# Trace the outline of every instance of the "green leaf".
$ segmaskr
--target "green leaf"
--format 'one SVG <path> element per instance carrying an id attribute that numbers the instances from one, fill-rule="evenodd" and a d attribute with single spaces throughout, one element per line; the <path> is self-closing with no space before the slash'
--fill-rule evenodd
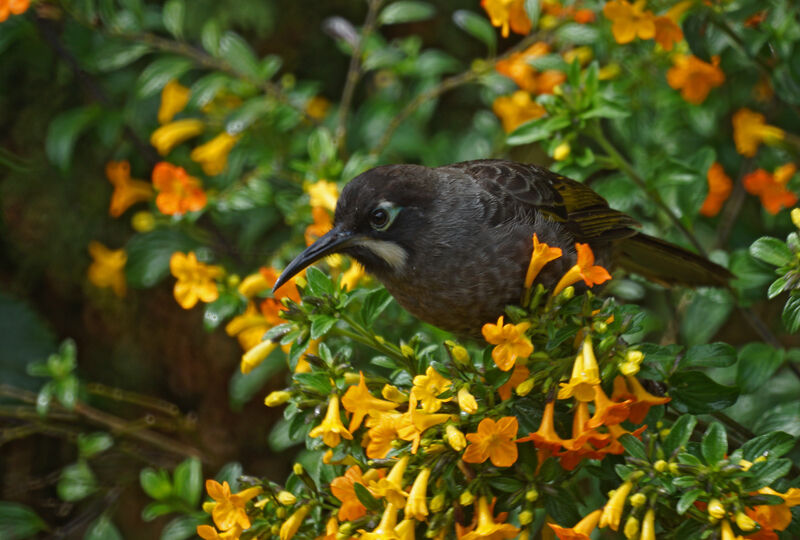
<path id="1" fill-rule="evenodd" d="M 757 434 L 761 434 L 776 431 L 782 431 L 796 437 L 800 437 L 800 402 L 794 401 L 776 405 L 761 414 L 753 429 Z"/>
<path id="2" fill-rule="evenodd" d="M 632 113 L 624 105 L 615 103 L 610 101 L 603 101 L 596 106 L 585 112 L 580 115 L 580 118 L 586 119 L 597 118 L 603 118 L 616 119 L 627 118 Z"/>
<path id="3" fill-rule="evenodd" d="M 669 378 L 670 395 L 673 399 L 670 404 L 680 412 L 688 412 L 694 414 L 707 413 L 724 409 L 734 404 L 738 398 L 739 392 L 738 388 L 718 384 L 709 378 L 705 373 L 697 371 L 678 371 Z"/>
<path id="4" fill-rule="evenodd" d="M 140 471 L 140 484 L 145 493 L 154 499 L 158 500 L 165 499 L 172 495 L 173 489 L 168 473 L 162 469 L 156 470 L 149 468 L 145 468 Z"/>
<path id="5" fill-rule="evenodd" d="M 754 242 L 750 247 L 749 251 L 752 256 L 767 263 L 777 266 L 782 266 L 790 263 L 793 259 L 793 255 L 791 251 L 785 243 L 777 238 L 769 237 L 761 237 Z"/>
<path id="6" fill-rule="evenodd" d="M 107 72 L 120 69 L 134 62 L 152 50 L 147 44 L 116 41 L 109 41 L 100 48 L 96 50 L 96 53 L 90 62 L 96 71 Z"/>
<path id="7" fill-rule="evenodd" d="M 308 388 L 324 396 L 330 395 L 332 389 L 329 375 L 326 373 L 319 373 L 300 373 L 293 376 L 297 384 Z"/>
<path id="8" fill-rule="evenodd" d="M 77 439 L 79 456 L 83 458 L 89 458 L 104 451 L 114 445 L 114 439 L 108 433 L 102 432 L 97 432 L 93 433 L 83 433 L 79 434 Z"/>
<path id="9" fill-rule="evenodd" d="M 54 383 L 51 381 L 42 386 L 37 395 L 36 403 L 35 407 L 37 412 L 40 416 L 45 416 L 48 412 L 52 400 L 53 394 Z"/>
<path id="10" fill-rule="evenodd" d="M 376 512 L 381 510 L 382 506 L 378 500 L 369 492 L 366 487 L 359 483 L 354 483 L 353 485 L 355 493 L 359 501 L 369 510 Z"/>
<path id="11" fill-rule="evenodd" d="M 53 389 L 53 393 L 57 400 L 67 410 L 73 410 L 77 401 L 79 388 L 79 381 L 74 375 L 70 375 L 61 379 L 54 381 Z"/>
<path id="12" fill-rule="evenodd" d="M 398 1 L 386 6 L 378 16 L 378 21 L 380 25 L 403 23 L 430 19 L 435 13 L 435 7 L 427 3 L 415 1 Z"/>
<path id="13" fill-rule="evenodd" d="M 718 422 L 713 422 L 706 431 L 701 442 L 701 450 L 704 458 L 707 464 L 713 465 L 723 460 L 727 452 L 728 446 L 727 439 L 727 435 L 723 426 Z"/>
<path id="14" fill-rule="evenodd" d="M 46 523 L 31 509 L 24 505 L 12 502 L 0 501 L 0 538 L 8 540 L 20 540 L 31 537 L 41 531 L 48 530 Z"/>
<path id="15" fill-rule="evenodd" d="M 336 154 L 336 148 L 333 137 L 329 129 L 325 127 L 321 127 L 312 131 L 308 138 L 308 151 L 310 160 L 315 164 L 321 165 L 329 162 L 335 158 Z"/>
<path id="16" fill-rule="evenodd" d="M 184 0 L 168 0 L 164 5 L 162 13 L 162 19 L 166 30 L 176 38 L 181 40 L 183 37 L 183 30 L 185 14 L 185 5 Z"/>
<path id="17" fill-rule="evenodd" d="M 744 487 L 747 491 L 752 491 L 771 484 L 777 480 L 787 475 L 791 471 L 792 463 L 789 459 L 782 458 L 778 459 L 757 462 L 752 465 L 748 471 L 754 477 L 745 482 Z"/>
<path id="18" fill-rule="evenodd" d="M 179 497 L 188 503 L 191 507 L 195 507 L 199 503 L 202 492 L 203 484 L 202 466 L 199 459 L 193 457 L 185 460 L 176 467 L 173 475 L 174 493 Z"/>
<path id="19" fill-rule="evenodd" d="M 646 461 L 648 460 L 647 452 L 643 443 L 637 438 L 629 434 L 624 434 L 619 438 L 619 442 L 623 445 L 628 455 Z"/>
<path id="20" fill-rule="evenodd" d="M 771 283 L 768 289 L 767 294 L 768 298 L 771 299 L 781 294 L 786 288 L 788 280 L 786 276 L 781 276 Z"/>
<path id="21" fill-rule="evenodd" d="M 142 520 L 149 522 L 163 515 L 176 511 L 172 504 L 161 502 L 151 502 L 143 508 L 141 515 Z"/>
<path id="22" fill-rule="evenodd" d="M 191 537 L 195 537 L 196 530 L 198 526 L 203 524 L 206 521 L 193 516 L 186 515 L 174 518 L 165 525 L 161 533 L 160 540 L 184 540 Z"/>
<path id="23" fill-rule="evenodd" d="M 219 470 L 214 479 L 220 483 L 227 481 L 231 488 L 232 492 L 236 492 L 239 491 L 239 478 L 243 473 L 242 465 L 237 462 L 228 462 Z"/>
<path id="24" fill-rule="evenodd" d="M 761 387 L 784 362 L 784 351 L 776 349 L 762 342 L 754 342 L 744 346 L 740 349 L 736 381 L 742 393 L 753 393 Z"/>
<path id="25" fill-rule="evenodd" d="M 597 41 L 599 34 L 598 29 L 590 25 L 574 23 L 570 22 L 562 25 L 555 31 L 555 36 L 558 41 L 566 44 L 579 45 L 590 45 Z"/>
<path id="26" fill-rule="evenodd" d="M 496 50 L 496 35 L 494 29 L 488 20 L 484 17 L 470 11 L 464 10 L 458 10 L 454 12 L 452 17 L 455 24 L 470 35 L 476 38 L 485 44 L 491 53 Z"/>
<path id="27" fill-rule="evenodd" d="M 256 395 L 272 379 L 274 375 L 286 369 L 287 365 L 285 355 L 280 348 L 276 348 L 270 355 L 249 373 L 245 375 L 240 370 L 236 370 L 229 382 L 229 397 L 231 409 L 238 411 Z"/>
<path id="28" fill-rule="evenodd" d="M 227 75 L 219 73 L 211 73 L 195 81 L 190 88 L 190 99 L 187 108 L 201 108 L 211 102 L 217 94 L 228 86 L 230 79 Z"/>
<path id="29" fill-rule="evenodd" d="M 545 54 L 543 55 L 535 57 L 525 61 L 531 66 L 539 71 L 552 70 L 566 71 L 568 65 L 561 55 L 557 54 Z"/>
<path id="30" fill-rule="evenodd" d="M 540 0 L 525 0 L 524 5 L 526 13 L 531 23 L 532 28 L 537 28 L 540 14 L 541 10 L 541 4 Z"/>
<path id="31" fill-rule="evenodd" d="M 294 446 L 301 444 L 304 438 L 304 434 L 301 434 L 301 436 L 291 437 L 289 433 L 290 422 L 285 419 L 280 419 L 273 427 L 268 437 L 268 442 L 270 450 L 277 453 L 282 452 Z"/>
<path id="32" fill-rule="evenodd" d="M 260 72 L 258 59 L 246 41 L 240 36 L 232 31 L 228 31 L 223 35 L 219 41 L 219 56 L 225 59 L 233 68 L 237 72 L 251 78 L 258 80 L 260 79 Z"/>
<path id="33" fill-rule="evenodd" d="M 128 285 L 134 288 L 148 288 L 154 286 L 169 274 L 169 262 L 173 252 L 189 252 L 196 248 L 197 244 L 182 232 L 173 228 L 154 229 L 149 233 L 132 236 L 126 247 L 128 258 L 125 268 L 126 278 Z"/>
<path id="34" fill-rule="evenodd" d="M 201 32 L 201 42 L 204 49 L 213 56 L 218 57 L 219 53 L 221 34 L 220 22 L 215 18 L 211 18 L 204 23 Z"/>
<path id="35" fill-rule="evenodd" d="M 746 442 L 741 449 L 743 459 L 753 462 L 760 457 L 771 458 L 777 458 L 791 451 L 796 442 L 796 438 L 784 432 L 778 431 L 765 434 L 754 438 Z"/>
<path id="36" fill-rule="evenodd" d="M 217 300 L 205 305 L 203 319 L 203 325 L 206 330 L 210 331 L 214 329 L 231 317 L 236 314 L 241 304 L 240 296 L 231 292 L 225 292 L 219 295 Z"/>
<path id="37" fill-rule="evenodd" d="M 732 365 L 736 362 L 736 350 L 730 345 L 719 341 L 714 343 L 706 344 L 690 347 L 680 361 L 680 367 L 728 367 Z"/>
<path id="38" fill-rule="evenodd" d="M 575 497 L 568 491 L 562 488 L 556 488 L 553 486 L 554 492 L 551 491 L 544 499 L 544 506 L 547 513 L 550 516 L 558 523 L 568 524 L 569 523 L 577 523 L 581 518 L 576 507 Z"/>
<path id="39" fill-rule="evenodd" d="M 84 540 L 123 540 L 122 535 L 107 515 L 103 514 L 90 524 L 84 536 Z"/>
<path id="40" fill-rule="evenodd" d="M 258 96 L 249 99 L 226 118 L 225 125 L 225 129 L 229 134 L 234 135 L 243 131 L 265 116 L 273 110 L 273 105 L 272 100 L 262 96 Z"/>
<path id="41" fill-rule="evenodd" d="M 792 294 L 787 300 L 786 304 L 784 306 L 782 314 L 782 319 L 784 326 L 788 332 L 793 334 L 800 329 L 800 295 Z"/>
<path id="42" fill-rule="evenodd" d="M 677 451 L 685 448 L 697 423 L 697 419 L 693 416 L 688 414 L 684 414 L 676 420 L 670 429 L 670 431 L 663 443 L 663 449 L 666 457 L 669 458 Z"/>
<path id="43" fill-rule="evenodd" d="M 78 501 L 88 496 L 96 490 L 96 483 L 94 475 L 88 465 L 83 459 L 73 464 L 66 466 L 62 471 L 57 486 L 58 497 L 67 502 L 73 502 Z"/>
<path id="44" fill-rule="evenodd" d="M 332 282 L 327 275 L 316 267 L 309 267 L 306 272 L 306 277 L 308 282 L 307 289 L 313 296 L 321 297 L 334 294 L 334 287 Z"/>
<path id="45" fill-rule="evenodd" d="M 501 476 L 499 477 L 492 477 L 487 480 L 489 485 L 502 492 L 511 493 L 521 490 L 524 486 L 523 482 L 515 478 Z"/>
<path id="46" fill-rule="evenodd" d="M 193 67 L 192 61 L 180 56 L 166 56 L 153 61 L 148 67 L 144 69 L 138 79 L 136 86 L 136 92 L 138 97 L 143 99 L 152 96 L 161 91 L 166 84 L 171 80 L 179 78 Z"/>
<path id="47" fill-rule="evenodd" d="M 393 298 L 384 287 L 370 291 L 364 300 L 361 311 L 361 316 L 367 327 L 371 327 L 377 318 L 392 302 Z"/>
<path id="48" fill-rule="evenodd" d="M 693 504 L 698 497 L 704 493 L 704 490 L 700 489 L 693 489 L 683 494 L 678 501 L 676 505 L 676 510 L 679 515 L 683 515 Z"/>
<path id="49" fill-rule="evenodd" d="M 681 322 L 681 332 L 688 345 L 695 345 L 705 343 L 710 340 L 727 319 L 733 308 L 734 302 L 731 294 L 725 290 L 712 288 L 696 290 Z"/>
<path id="50" fill-rule="evenodd" d="M 99 117 L 101 110 L 98 106 L 92 105 L 68 110 L 57 115 L 49 124 L 45 142 L 45 152 L 51 163 L 56 166 L 63 172 L 69 170 L 75 145 L 80 135 Z"/>
<path id="51" fill-rule="evenodd" d="M 546 117 L 532 120 L 523 124 L 513 131 L 507 138 L 508 145 L 522 145 L 548 138 L 554 132 L 567 127 L 570 123 L 568 118 L 561 116 L 555 116 L 553 117 Z"/>
<path id="52" fill-rule="evenodd" d="M 337 318 L 329 315 L 322 314 L 318 315 L 314 315 L 310 316 L 311 323 L 310 332 L 311 339 L 319 339 L 328 333 L 336 324 L 338 320 Z"/>

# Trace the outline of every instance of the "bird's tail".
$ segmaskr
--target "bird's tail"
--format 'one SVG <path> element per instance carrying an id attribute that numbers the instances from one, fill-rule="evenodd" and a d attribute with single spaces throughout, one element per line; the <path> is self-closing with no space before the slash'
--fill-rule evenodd
<path id="1" fill-rule="evenodd" d="M 639 274 L 648 279 L 664 285 L 676 285 L 728 287 L 728 281 L 734 277 L 728 270 L 705 258 L 682 248 L 654 237 L 640 233 L 623 240 L 617 244 L 616 262 L 624 269 Z"/>

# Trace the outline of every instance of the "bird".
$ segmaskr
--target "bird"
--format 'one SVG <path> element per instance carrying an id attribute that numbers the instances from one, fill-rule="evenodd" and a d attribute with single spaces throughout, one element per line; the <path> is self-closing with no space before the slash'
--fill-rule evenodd
<path id="1" fill-rule="evenodd" d="M 586 185 L 536 165 L 497 159 L 480 159 L 431 168 L 412 164 L 382 165 L 362 173 L 345 185 L 337 202 L 332 228 L 290 262 L 276 281 L 273 291 L 318 259 L 338 252 L 352 257 L 380 281 L 401 306 L 417 318 L 460 336 L 480 338 L 482 326 L 503 314 L 508 304 L 518 304 L 524 291 L 524 279 L 533 249 L 532 238 L 535 232 L 539 241 L 562 249 L 563 256 L 546 264 L 536 279 L 550 289 L 576 261 L 576 242 L 590 245 L 597 263 L 607 268 L 620 267 L 663 285 L 714 286 L 725 287 L 731 276 L 728 270 L 690 251 L 638 231 L 639 223 L 629 215 L 611 208 L 605 199 Z"/>

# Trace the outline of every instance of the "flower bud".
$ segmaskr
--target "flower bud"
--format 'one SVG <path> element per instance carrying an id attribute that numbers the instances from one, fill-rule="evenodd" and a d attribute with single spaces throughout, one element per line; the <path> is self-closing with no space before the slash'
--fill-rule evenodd
<path id="1" fill-rule="evenodd" d="M 209 514 L 211 514 L 217 503 L 212 501 L 208 501 L 203 503 L 202 508 L 203 511 Z"/>
<path id="2" fill-rule="evenodd" d="M 724 505 L 717 499 L 715 498 L 709 501 L 707 509 L 709 515 L 713 518 L 718 520 L 723 518 L 727 514 Z"/>
<path id="3" fill-rule="evenodd" d="M 538 491 L 534 488 L 530 488 L 532 489 L 527 490 L 525 494 L 525 499 L 530 502 L 533 502 L 537 500 L 539 495 Z"/>
<path id="4" fill-rule="evenodd" d="M 281 506 L 281 507 L 276 508 L 275 513 L 276 517 L 280 518 L 281 519 L 285 518 L 287 514 L 287 512 L 286 508 Z"/>
<path id="5" fill-rule="evenodd" d="M 465 490 L 459 497 L 459 503 L 463 506 L 468 506 L 473 504 L 474 500 L 474 496 L 469 490 Z"/>
<path id="6" fill-rule="evenodd" d="M 535 382 L 533 378 L 529 378 L 524 381 L 515 387 L 515 391 L 517 395 L 521 396 L 525 396 L 531 392 L 534 386 L 534 382 Z"/>
<path id="7" fill-rule="evenodd" d="M 415 356 L 415 352 L 413 348 L 406 344 L 401 344 L 400 349 L 402 355 L 407 358 L 414 358 Z"/>
<path id="8" fill-rule="evenodd" d="M 641 364 L 644 358 L 644 354 L 640 351 L 636 350 L 627 350 L 625 358 L 627 362 L 631 362 L 637 364 Z"/>
<path id="9" fill-rule="evenodd" d="M 459 452 L 465 448 L 467 443 L 465 435 L 453 424 L 448 424 L 445 429 L 445 434 L 447 442 L 455 451 Z"/>
<path id="10" fill-rule="evenodd" d="M 462 412 L 469 414 L 474 414 L 478 409 L 478 405 L 476 400 L 474 396 L 470 393 L 468 388 L 465 386 L 458 391 L 457 396 L 458 404 Z"/>
<path id="11" fill-rule="evenodd" d="M 270 534 L 273 536 L 279 536 L 280 527 L 281 526 L 276 523 L 271 526 L 270 530 Z"/>
<path id="12" fill-rule="evenodd" d="M 459 345 L 455 345 L 450 351 L 453 358 L 456 363 L 463 365 L 467 365 L 470 363 L 470 359 L 468 351 L 463 346 Z"/>
<path id="13" fill-rule="evenodd" d="M 575 289 L 574 286 L 568 286 L 561 292 L 560 296 L 565 300 L 569 300 L 573 298 L 575 293 Z"/>
<path id="14" fill-rule="evenodd" d="M 639 521 L 635 516 L 630 516 L 625 523 L 623 531 L 624 535 L 627 540 L 636 540 L 638 536 L 639 528 Z"/>
<path id="15" fill-rule="evenodd" d="M 291 397 L 291 393 L 288 391 L 273 391 L 266 397 L 264 402 L 266 406 L 270 407 L 274 407 L 279 406 L 287 402 Z"/>
<path id="16" fill-rule="evenodd" d="M 608 327 L 607 323 L 603 321 L 595 321 L 592 326 L 593 330 L 598 333 L 604 333 L 607 331 Z"/>
<path id="17" fill-rule="evenodd" d="M 673 462 L 668 464 L 668 466 L 670 473 L 676 475 L 680 473 L 680 468 L 678 464 Z"/>
<path id="18" fill-rule="evenodd" d="M 360 380 L 360 374 L 352 372 L 346 372 L 344 375 L 344 380 L 346 384 L 351 385 L 355 385 L 359 384 Z"/>
<path id="19" fill-rule="evenodd" d="M 296 497 L 291 493 L 285 490 L 281 490 L 277 495 L 276 498 L 281 505 L 289 506 L 295 504 L 297 501 Z"/>
<path id="20" fill-rule="evenodd" d="M 624 362 L 619 365 L 619 370 L 622 375 L 627 376 L 631 376 L 635 375 L 639 372 L 640 368 L 639 364 L 632 362 Z"/>
<path id="21" fill-rule="evenodd" d="M 137 232 L 144 233 L 151 231 L 155 228 L 155 219 L 152 213 L 148 211 L 139 211 L 134 214 L 131 220 L 131 225 Z"/>
<path id="22" fill-rule="evenodd" d="M 429 506 L 429 510 L 434 513 L 438 513 L 444 508 L 445 498 L 445 493 L 439 493 L 432 498 Z"/>
<path id="23" fill-rule="evenodd" d="M 299 476 L 303 474 L 304 473 L 304 469 L 301 463 L 295 463 L 293 466 L 293 472 L 294 474 Z"/>
<path id="24" fill-rule="evenodd" d="M 565 141 L 557 146 L 554 150 L 553 154 L 553 158 L 557 161 L 562 161 L 568 158 L 571 151 L 571 147 L 569 143 Z"/>
<path id="25" fill-rule="evenodd" d="M 794 225 L 799 229 L 800 229 L 800 208 L 795 208 L 790 212 L 791 219 Z"/>
<path id="26" fill-rule="evenodd" d="M 647 500 L 646 496 L 642 493 L 637 493 L 629 497 L 629 503 L 634 507 L 640 507 L 645 504 Z"/>
<path id="27" fill-rule="evenodd" d="M 530 524 L 533 520 L 534 516 L 532 511 L 526 510 L 519 513 L 519 521 L 520 525 L 524 526 Z"/>
<path id="28" fill-rule="evenodd" d="M 395 386 L 389 384 L 385 384 L 381 392 L 383 398 L 390 401 L 397 403 L 403 403 L 408 401 L 408 395 L 402 392 Z"/>
<path id="29" fill-rule="evenodd" d="M 745 532 L 749 532 L 754 530 L 757 525 L 756 521 L 743 512 L 740 511 L 736 514 L 735 519 L 738 528 Z"/>
<path id="30" fill-rule="evenodd" d="M 654 469 L 658 472 L 662 473 L 666 471 L 668 469 L 668 465 L 670 465 L 664 460 L 657 460 L 654 465 Z"/>

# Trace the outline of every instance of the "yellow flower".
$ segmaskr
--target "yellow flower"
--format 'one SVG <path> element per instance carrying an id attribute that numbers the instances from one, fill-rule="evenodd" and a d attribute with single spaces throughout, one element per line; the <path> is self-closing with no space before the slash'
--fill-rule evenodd
<path id="1" fill-rule="evenodd" d="M 473 414 L 478 411 L 478 406 L 477 402 L 475 398 L 469 391 L 468 387 L 464 386 L 458 391 L 457 396 L 459 407 L 461 411 L 467 414 Z"/>
<path id="2" fill-rule="evenodd" d="M 241 356 L 240 369 L 243 374 L 248 374 L 265 360 L 279 345 L 278 343 L 270 340 L 266 340 L 260 342 L 256 345 L 248 350 Z"/>
<path id="3" fill-rule="evenodd" d="M 152 199 L 154 193 L 151 183 L 140 180 L 131 179 L 130 174 L 130 166 L 128 161 L 112 162 L 107 163 L 105 170 L 109 182 L 114 186 L 114 191 L 111 198 L 109 209 L 109 214 L 113 217 L 118 217 L 124 213 L 128 208 L 134 204 Z"/>
<path id="4" fill-rule="evenodd" d="M 337 185 L 333 182 L 329 182 L 325 180 L 320 180 L 307 188 L 310 198 L 310 206 L 324 208 L 332 212 L 336 211 L 335 210 L 339 194 Z"/>
<path id="5" fill-rule="evenodd" d="M 681 90 L 681 95 L 687 102 L 698 105 L 704 102 L 712 88 L 722 85 L 725 80 L 725 75 L 719 67 L 719 56 L 712 56 L 712 63 L 707 63 L 692 55 L 685 55 L 677 54 L 672 57 L 673 67 L 668 70 L 666 76 L 668 84 L 674 89 Z"/>
<path id="6" fill-rule="evenodd" d="M 271 326 L 266 319 L 258 310 L 253 302 L 249 302 L 247 307 L 244 313 L 235 317 L 228 322 L 225 328 L 226 333 L 232 337 L 236 336 L 243 350 L 248 351 L 260 343 L 265 333 Z"/>
<path id="7" fill-rule="evenodd" d="M 314 96 L 305 104 L 305 111 L 308 116 L 316 120 L 322 120 L 326 116 L 331 104 L 329 100 L 322 96 Z"/>
<path id="8" fill-rule="evenodd" d="M 260 487 L 251 487 L 232 495 L 228 482 L 226 481 L 221 484 L 209 478 L 206 482 L 206 489 L 209 495 L 216 503 L 212 511 L 212 519 L 219 530 L 226 531 L 238 526 L 244 529 L 250 528 L 251 522 L 245 510 L 245 504 L 263 491 Z"/>
<path id="9" fill-rule="evenodd" d="M 618 530 L 621 516 L 628 496 L 633 486 L 632 481 L 626 481 L 615 490 L 603 508 L 599 524 L 600 528 L 609 527 L 616 532 Z"/>
<path id="10" fill-rule="evenodd" d="M 409 411 L 398 418 L 396 426 L 398 438 L 412 442 L 412 455 L 417 452 L 421 439 L 421 435 L 430 428 L 448 421 L 449 420 L 456 420 L 457 416 L 446 414 L 428 414 L 416 409 L 417 401 L 416 397 L 412 394 L 409 401 Z"/>
<path id="11" fill-rule="evenodd" d="M 392 504 L 387 504 L 379 524 L 372 532 L 367 532 L 360 529 L 361 534 L 359 538 L 363 540 L 399 540 L 399 536 L 396 530 L 398 508 Z"/>
<path id="12" fill-rule="evenodd" d="M 503 37 L 508 37 L 509 33 L 509 28 L 513 31 L 518 34 L 524 35 L 529 33 L 531 29 L 531 22 L 527 15 L 524 5 L 524 0 L 482 0 L 481 5 L 486 11 L 493 26 L 497 27 L 501 27 L 501 33 Z"/>
<path id="13" fill-rule="evenodd" d="M 528 288 L 532 286 L 533 282 L 540 272 L 543 267 L 550 261 L 560 258 L 562 255 L 562 248 L 552 247 L 545 243 L 540 243 L 536 234 L 534 232 L 533 239 L 533 250 L 526 275 L 525 280 L 525 287 Z"/>
<path id="14" fill-rule="evenodd" d="M 371 459 L 383 459 L 392 450 L 394 441 L 398 438 L 398 430 L 401 418 L 401 413 L 384 413 L 368 420 L 366 425 L 370 428 L 367 434 L 368 443 L 366 449 L 366 455 Z"/>
<path id="15" fill-rule="evenodd" d="M 161 156 L 167 155 L 176 145 L 201 134 L 204 130 L 204 125 L 202 121 L 195 119 L 184 119 L 175 121 L 160 127 L 151 134 L 150 141 Z"/>
<path id="16" fill-rule="evenodd" d="M 397 535 L 399 540 L 415 540 L 414 530 L 416 525 L 415 520 L 407 518 L 403 520 L 396 526 L 395 531 Z"/>
<path id="17" fill-rule="evenodd" d="M 632 4 L 624 0 L 613 0 L 604 4 L 603 11 L 604 15 L 612 22 L 612 32 L 617 43 L 623 44 L 632 42 L 637 36 L 644 40 L 652 39 L 655 35 L 656 29 L 652 12 L 644 10 L 645 0 L 640 0 Z"/>
<path id="18" fill-rule="evenodd" d="M 231 135 L 226 132 L 223 132 L 204 144 L 193 149 L 190 155 L 190 158 L 201 165 L 206 174 L 211 176 L 219 174 L 224 171 L 227 165 L 228 155 L 237 142 L 241 137 L 241 135 Z"/>
<path id="19" fill-rule="evenodd" d="M 355 261 L 352 261 L 350 267 L 342 274 L 341 285 L 343 289 L 350 291 L 354 290 L 358 283 L 363 277 L 365 274 L 365 270 L 363 266 Z"/>
<path id="20" fill-rule="evenodd" d="M 217 285 L 213 280 L 223 276 L 224 271 L 220 266 L 207 265 L 198 261 L 194 252 L 186 253 L 174 252 L 170 259 L 170 271 L 177 281 L 174 287 L 174 296 L 179 305 L 185 309 L 191 309 L 199 300 L 207 303 L 216 300 L 219 295 Z"/>
<path id="21" fill-rule="evenodd" d="M 513 368 L 518 358 L 526 358 L 532 354 L 534 348 L 530 340 L 525 334 L 530 326 L 530 322 L 525 322 L 515 325 L 510 323 L 504 325 L 504 318 L 501 314 L 496 324 L 487 323 L 483 325 L 482 330 L 483 337 L 488 343 L 496 345 L 492 352 L 492 357 L 499 370 L 508 371 Z"/>
<path id="22" fill-rule="evenodd" d="M 745 513 L 740 511 L 735 516 L 735 520 L 738 527 L 743 531 L 748 532 L 753 530 L 757 527 L 757 522 Z"/>
<path id="23" fill-rule="evenodd" d="M 377 398 L 370 393 L 366 385 L 363 372 L 360 372 L 358 385 L 354 385 L 349 387 L 342 398 L 342 404 L 346 410 L 352 413 L 352 416 L 349 427 L 349 431 L 352 432 L 360 426 L 365 416 L 392 410 L 397 408 L 399 404 Z"/>
<path id="24" fill-rule="evenodd" d="M 377 498 L 385 498 L 388 503 L 399 509 L 405 508 L 407 494 L 403 488 L 403 476 L 409 460 L 408 454 L 404 454 L 394 465 L 386 477 L 370 482 L 368 486 L 371 493 Z"/>
<path id="25" fill-rule="evenodd" d="M 571 145 L 567 142 L 563 142 L 556 147 L 553 152 L 553 158 L 557 161 L 561 161 L 566 160 L 569 156 L 571 152 Z"/>
<path id="26" fill-rule="evenodd" d="M 584 339 L 581 351 L 576 357 L 570 379 L 567 383 L 561 383 L 561 387 L 558 393 L 558 399 L 566 399 L 574 396 L 578 401 L 587 402 L 592 401 L 595 397 L 595 387 L 601 383 L 599 369 L 593 349 L 591 340 L 588 336 Z"/>
<path id="27" fill-rule="evenodd" d="M 752 157 L 756 154 L 758 147 L 761 142 L 771 145 L 776 143 L 784 138 L 784 131 L 777 127 L 766 124 L 764 115 L 757 113 L 746 108 L 741 108 L 733 116 L 734 141 L 738 152 L 747 157 Z"/>
<path id="28" fill-rule="evenodd" d="M 271 288 L 271 284 L 267 280 L 266 276 L 262 272 L 258 271 L 245 277 L 238 286 L 238 292 L 249 299 L 258 294 Z"/>
<path id="29" fill-rule="evenodd" d="M 279 406 L 287 402 L 291 397 L 291 393 L 287 391 L 272 391 L 265 399 L 265 405 L 268 407 L 274 407 Z"/>
<path id="30" fill-rule="evenodd" d="M 571 528 L 562 527 L 550 522 L 546 523 L 553 531 L 560 540 L 590 540 L 590 535 L 596 528 L 602 512 L 601 510 L 595 510 L 586 516 Z"/>
<path id="31" fill-rule="evenodd" d="M 445 437 L 448 443 L 454 450 L 459 452 L 465 448 L 467 443 L 465 435 L 453 424 L 448 424 L 445 428 Z"/>
<path id="32" fill-rule="evenodd" d="M 718 520 L 724 517 L 727 513 L 724 507 L 720 501 L 716 498 L 709 501 L 707 509 L 708 514 L 713 518 Z"/>
<path id="33" fill-rule="evenodd" d="M 495 99 L 492 106 L 493 111 L 501 120 L 505 132 L 509 133 L 513 131 L 521 125 L 527 122 L 541 117 L 545 115 L 546 111 L 543 106 L 533 101 L 530 94 L 523 90 L 518 90 L 510 96 L 501 96 Z"/>
<path id="34" fill-rule="evenodd" d="M 431 472 L 431 468 L 424 467 L 418 474 L 409 493 L 404 512 L 405 517 L 419 521 L 425 521 L 429 513 L 426 504 L 426 491 Z"/>
<path id="35" fill-rule="evenodd" d="M 475 530 L 463 536 L 461 540 L 497 540 L 514 538 L 521 533 L 519 529 L 509 524 L 503 523 L 495 523 L 486 497 L 480 497 L 478 504 L 478 511 L 477 526 Z"/>
<path id="36" fill-rule="evenodd" d="M 471 433 L 466 435 L 467 440 L 471 443 L 464 452 L 462 459 L 468 463 L 482 463 L 489 459 L 497 467 L 509 467 L 515 463 L 518 456 L 518 452 L 515 440 L 517 436 L 518 424 L 516 417 L 502 417 L 496 422 L 489 418 L 485 418 L 479 423 L 476 433 Z"/>
<path id="37" fill-rule="evenodd" d="M 342 423 L 339 410 L 339 396 L 334 394 L 330 398 L 326 414 L 321 424 L 312 429 L 309 433 L 310 437 L 314 438 L 322 436 L 324 444 L 330 447 L 334 447 L 338 445 L 341 437 L 352 440 L 352 436 Z"/>
<path id="38" fill-rule="evenodd" d="M 111 288 L 118 297 L 124 297 L 126 292 L 126 283 L 124 271 L 127 260 L 127 255 L 124 249 L 115 250 L 111 250 L 102 244 L 96 241 L 89 242 L 88 251 L 93 260 L 87 271 L 88 278 L 91 283 L 97 287 L 102 288 Z"/>
<path id="39" fill-rule="evenodd" d="M 156 222 L 154 215 L 148 211 L 138 211 L 131 217 L 131 227 L 138 232 L 144 233 L 152 231 L 155 228 Z"/>
<path id="40" fill-rule="evenodd" d="M 356 495 L 354 485 L 357 483 L 365 487 L 366 482 L 363 477 L 359 466 L 353 465 L 347 469 L 344 475 L 336 478 L 330 484 L 331 492 L 341 503 L 337 516 L 340 520 L 347 521 L 357 520 L 366 514 L 366 508 L 360 501 Z"/>
<path id="41" fill-rule="evenodd" d="M 721 540 L 743 540 L 741 536 L 737 537 L 734 533 L 731 526 L 729 521 L 727 519 L 722 521 L 720 529 Z"/>
<path id="42" fill-rule="evenodd" d="M 290 516 L 281 526 L 279 532 L 280 540 L 290 540 L 297 532 L 303 521 L 311 509 L 309 505 L 303 505 Z"/>
<path id="43" fill-rule="evenodd" d="M 640 540 L 655 540 L 655 512 L 653 508 L 649 508 L 645 514 L 641 529 L 641 535 Z"/>
<path id="44" fill-rule="evenodd" d="M 158 113 L 158 122 L 163 125 L 171 121 L 176 114 L 183 110 L 189 101 L 190 93 L 190 89 L 182 85 L 176 80 L 173 79 L 166 84 L 162 90 L 160 107 Z"/>
<path id="45" fill-rule="evenodd" d="M 451 381 L 440 375 L 433 367 L 429 366 L 426 371 L 425 375 L 414 376 L 412 394 L 422 405 L 423 412 L 428 413 L 433 413 L 439 410 L 443 402 L 451 401 L 453 397 L 442 399 L 436 397 L 449 390 L 451 386 Z"/>
<path id="46" fill-rule="evenodd" d="M 553 296 L 558 295 L 564 288 L 577 282 L 582 279 L 588 287 L 598 284 L 600 284 L 612 278 L 606 269 L 598 265 L 594 265 L 595 258 L 593 252 L 588 244 L 576 243 L 577 257 L 577 263 L 567 271 L 557 284 L 553 292 Z"/>
<path id="47" fill-rule="evenodd" d="M 243 529 L 237 525 L 227 531 L 219 532 L 213 527 L 208 525 L 199 525 L 196 530 L 198 536 L 204 540 L 238 540 Z"/>

